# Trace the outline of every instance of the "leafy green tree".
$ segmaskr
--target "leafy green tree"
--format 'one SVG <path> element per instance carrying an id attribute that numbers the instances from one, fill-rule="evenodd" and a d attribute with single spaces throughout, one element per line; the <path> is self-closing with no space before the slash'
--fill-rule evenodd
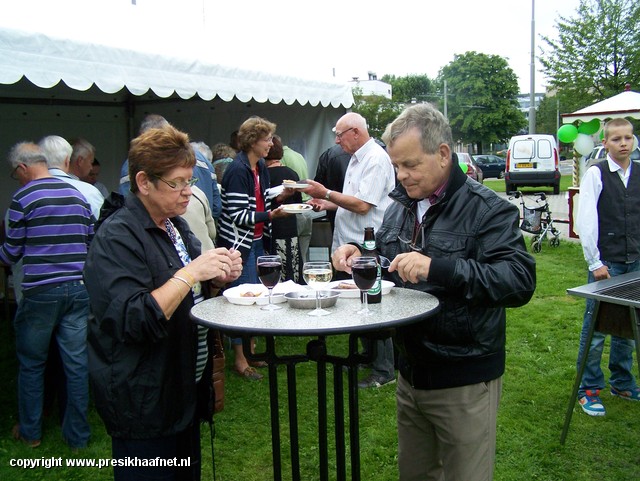
<path id="1" fill-rule="evenodd" d="M 408 104 L 416 101 L 418 102 L 428 100 L 433 97 L 434 89 L 433 81 L 425 75 L 409 75 L 401 77 L 397 77 L 394 75 L 384 75 L 381 80 L 392 85 L 392 97 L 395 102 Z"/>
<path id="2" fill-rule="evenodd" d="M 562 125 L 562 121 L 559 117 L 559 114 L 572 112 L 579 109 L 584 106 L 581 98 L 575 96 L 573 92 L 561 91 L 548 94 L 543 98 L 538 107 L 536 115 L 536 132 L 542 134 L 547 134 L 556 135 L 557 131 L 558 125 Z"/>
<path id="3" fill-rule="evenodd" d="M 517 97 L 519 90 L 517 77 L 504 58 L 496 55 L 488 55 L 471 51 L 463 54 L 454 56 L 454 60 L 440 70 L 438 78 L 439 85 L 447 80 L 447 107 L 449 119 L 455 139 L 460 139 L 465 143 L 474 143 L 478 153 L 482 153 L 483 144 L 503 142 L 526 126 L 525 116 L 520 112 Z"/>
<path id="4" fill-rule="evenodd" d="M 548 48 L 543 47 L 540 59 L 545 74 L 549 79 L 551 85 L 561 91 L 566 99 L 580 108 L 610 97 L 623 91 L 625 84 L 629 83 L 636 88 L 640 85 L 640 3 L 636 0 L 581 0 L 575 18 L 560 17 L 556 22 L 558 33 L 558 40 L 543 36 Z M 564 113 L 572 111 L 563 108 Z"/>
<path id="5" fill-rule="evenodd" d="M 384 96 L 374 95 L 363 95 L 361 88 L 354 88 L 353 92 L 355 104 L 352 107 L 352 111 L 356 112 L 363 116 L 367 121 L 369 134 L 375 138 L 380 139 L 387 125 L 393 121 L 398 116 L 402 110 L 403 106 Z"/>

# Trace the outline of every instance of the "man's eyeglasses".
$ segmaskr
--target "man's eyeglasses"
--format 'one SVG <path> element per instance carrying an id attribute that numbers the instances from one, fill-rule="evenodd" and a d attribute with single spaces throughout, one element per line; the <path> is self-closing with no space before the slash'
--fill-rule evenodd
<path id="1" fill-rule="evenodd" d="M 340 141 L 342 137 L 342 136 L 348 132 L 354 129 L 354 127 L 352 127 L 340 132 L 335 131 L 335 135 Z"/>
<path id="2" fill-rule="evenodd" d="M 424 222 L 417 223 L 416 216 L 414 212 L 415 206 L 414 209 L 407 209 L 398 234 L 398 239 L 401 243 L 406 245 L 411 251 L 422 252 L 424 248 Z M 411 239 L 408 239 L 404 232 L 411 232 Z"/>
<path id="3" fill-rule="evenodd" d="M 199 180 L 195 177 L 185 181 L 167 180 L 159 176 L 153 176 L 167 185 L 172 189 L 181 191 L 184 190 L 187 186 L 191 187 L 195 185 Z"/>
<path id="4" fill-rule="evenodd" d="M 14 180 L 19 180 L 17 176 L 17 171 L 22 164 L 18 164 L 12 171 L 10 175 L 10 178 Z"/>

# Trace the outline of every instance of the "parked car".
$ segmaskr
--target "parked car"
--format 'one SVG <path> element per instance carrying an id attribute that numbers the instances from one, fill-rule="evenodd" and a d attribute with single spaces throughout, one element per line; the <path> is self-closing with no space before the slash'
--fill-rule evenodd
<path id="1" fill-rule="evenodd" d="M 591 153 L 586 157 L 585 162 L 587 168 L 597 162 L 606 158 L 607 152 L 603 145 L 598 145 L 600 146 L 595 147 Z M 636 147 L 630 154 L 630 160 L 640 161 L 640 147 Z"/>
<path id="2" fill-rule="evenodd" d="M 482 154 L 480 155 L 474 155 L 473 158 L 481 169 L 483 174 L 483 178 L 487 178 L 494 177 L 500 179 L 504 178 L 506 163 L 506 159 L 492 154 Z"/>
<path id="3" fill-rule="evenodd" d="M 484 178 L 482 170 L 472 157 L 471 155 L 467 153 L 457 152 L 456 154 L 458 157 L 458 163 L 467 165 L 467 175 L 480 183 L 483 183 L 483 178 Z"/>
<path id="4" fill-rule="evenodd" d="M 560 191 L 560 183 L 559 156 L 556 141 L 552 135 L 540 134 L 516 135 L 510 139 L 506 160 L 505 177 L 505 184 L 506 192 L 511 192 L 522 186 L 548 186 L 553 187 L 553 194 L 558 195 Z"/>

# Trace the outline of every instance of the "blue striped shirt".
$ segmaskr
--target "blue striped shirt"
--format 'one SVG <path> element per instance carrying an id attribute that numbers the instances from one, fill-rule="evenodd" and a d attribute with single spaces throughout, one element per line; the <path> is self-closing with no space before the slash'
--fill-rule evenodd
<path id="1" fill-rule="evenodd" d="M 13 264 L 22 259 L 24 272 L 22 287 L 23 291 L 50 285 L 81 279 L 89 243 L 94 233 L 93 219 L 90 207 L 80 192 L 68 183 L 56 178 L 49 177 L 31 181 L 16 192 L 12 200 L 8 214 L 8 223 L 5 242 L 0 248 L 0 260 L 9 264 Z"/>

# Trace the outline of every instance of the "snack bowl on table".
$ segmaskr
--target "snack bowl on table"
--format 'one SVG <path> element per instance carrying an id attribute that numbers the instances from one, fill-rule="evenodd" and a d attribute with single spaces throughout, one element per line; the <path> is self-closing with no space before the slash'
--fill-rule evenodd
<path id="1" fill-rule="evenodd" d="M 225 290 L 222 295 L 232 304 L 248 306 L 255 304 L 259 305 L 259 306 L 268 304 L 268 292 L 267 288 L 260 284 L 243 284 Z M 274 292 L 272 296 L 272 303 L 274 304 L 287 302 L 283 294 Z"/>
<path id="2" fill-rule="evenodd" d="M 306 290 L 302 291 L 296 291 L 285 294 L 285 297 L 292 308 L 301 309 L 315 309 L 316 305 L 316 294 L 314 290 Z M 335 305 L 340 294 L 339 292 L 329 291 L 320 291 L 320 300 L 321 308 L 331 307 Z"/>

